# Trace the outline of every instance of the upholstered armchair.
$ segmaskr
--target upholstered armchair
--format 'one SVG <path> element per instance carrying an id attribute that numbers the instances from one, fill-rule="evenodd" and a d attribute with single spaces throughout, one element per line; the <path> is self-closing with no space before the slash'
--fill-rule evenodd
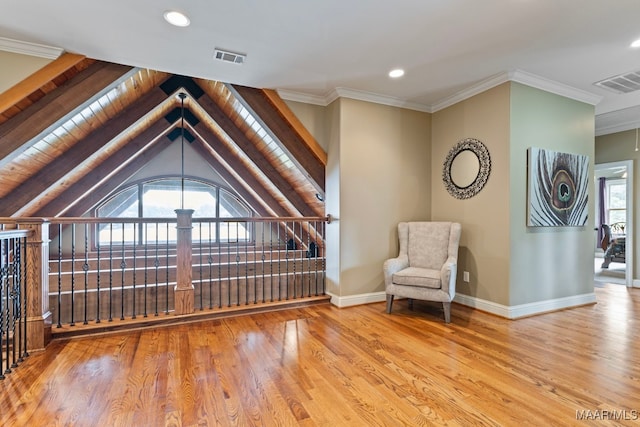
<path id="1" fill-rule="evenodd" d="M 451 303 L 455 295 L 458 250 L 461 231 L 460 223 L 444 222 L 402 222 L 398 226 L 399 243 L 400 247 L 398 257 L 385 261 L 383 268 L 385 279 L 387 306 L 387 313 L 391 313 L 394 297 L 404 297 L 409 299 L 410 303 L 415 299 L 442 302 L 444 311 L 445 322 L 449 324 Z"/>

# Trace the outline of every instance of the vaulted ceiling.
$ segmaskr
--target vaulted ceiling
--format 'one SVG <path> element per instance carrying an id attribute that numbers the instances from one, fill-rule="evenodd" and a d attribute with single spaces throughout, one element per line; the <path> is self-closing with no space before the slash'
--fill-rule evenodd
<path id="1" fill-rule="evenodd" d="M 81 216 L 110 194 L 178 138 L 184 137 L 221 178 L 261 216 L 324 216 L 323 196 L 326 154 L 274 91 L 232 85 L 99 61 L 72 54 L 65 54 L 0 96 L 0 217 L 17 216 L 28 217 Z"/>

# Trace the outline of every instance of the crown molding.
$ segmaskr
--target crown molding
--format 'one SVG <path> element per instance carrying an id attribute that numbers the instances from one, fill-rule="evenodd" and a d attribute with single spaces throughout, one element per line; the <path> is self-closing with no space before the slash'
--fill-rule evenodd
<path id="1" fill-rule="evenodd" d="M 604 97 L 579 89 L 542 77 L 520 70 L 509 71 L 510 80 L 519 83 L 565 97 L 596 106 Z"/>
<path id="2" fill-rule="evenodd" d="M 465 100 L 499 85 L 510 81 L 526 85 L 535 88 L 592 105 L 597 105 L 604 97 L 557 82 L 520 70 L 513 70 L 497 74 L 472 86 L 433 104 L 433 113 Z"/>
<path id="3" fill-rule="evenodd" d="M 409 102 L 393 97 L 341 87 L 336 88 L 324 96 L 310 95 L 292 91 L 282 90 L 277 91 L 282 98 L 288 100 L 308 103 L 322 106 L 326 106 L 340 97 L 426 112 L 433 113 L 465 100 L 509 81 L 519 83 L 591 105 L 597 105 L 603 97 L 595 94 L 519 70 L 513 70 L 500 73 L 490 77 L 480 82 L 430 105 Z"/>
<path id="4" fill-rule="evenodd" d="M 599 136 L 626 131 L 640 128 L 640 105 L 600 114 L 595 117 L 595 136 Z"/>
<path id="5" fill-rule="evenodd" d="M 432 105 L 432 111 L 436 112 L 453 105 L 479 94 L 508 81 L 510 76 L 508 72 L 504 72 L 499 74 L 492 76 L 487 79 L 480 82 L 454 94 L 443 99 L 437 102 Z"/>
<path id="6" fill-rule="evenodd" d="M 368 92 L 339 87 L 322 96 L 305 94 L 299 92 L 284 90 L 277 90 L 280 97 L 286 100 L 306 103 L 323 106 L 327 106 L 339 98 L 345 98 L 364 101 L 379 104 L 409 109 L 424 112 L 432 112 L 430 106 L 422 104 L 405 101 L 398 98 Z"/>
<path id="7" fill-rule="evenodd" d="M 322 106 L 326 106 L 329 104 L 326 96 L 312 95 L 299 92 L 279 89 L 275 90 L 281 98 L 285 100 L 310 104 Z"/>
<path id="8" fill-rule="evenodd" d="M 402 100 L 398 98 L 363 91 L 339 87 L 334 90 L 336 96 L 333 99 L 340 97 L 370 102 L 379 104 L 425 112 L 431 113 L 433 112 L 431 106 Z"/>
<path id="9" fill-rule="evenodd" d="M 0 37 L 0 50 L 15 53 L 39 57 L 49 59 L 56 59 L 65 51 L 61 48 L 39 44 L 21 41 Z"/>
<path id="10" fill-rule="evenodd" d="M 632 130 L 640 128 L 640 119 L 636 119 L 638 120 L 629 121 L 609 126 L 600 126 L 596 125 L 595 136 L 600 136 L 605 135 Z"/>

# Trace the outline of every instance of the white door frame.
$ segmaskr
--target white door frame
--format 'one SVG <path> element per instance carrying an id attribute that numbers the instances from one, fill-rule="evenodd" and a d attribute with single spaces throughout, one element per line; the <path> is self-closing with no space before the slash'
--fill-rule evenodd
<path id="1" fill-rule="evenodd" d="M 633 275 L 634 246 L 633 209 L 634 205 L 633 194 L 633 160 L 625 160 L 623 161 L 611 162 L 607 163 L 595 164 L 594 171 L 618 167 L 626 167 L 626 219 L 625 232 L 626 236 L 625 247 L 625 279 L 627 288 L 634 286 Z M 638 284 L 640 287 L 640 280 Z M 595 257 L 595 248 L 594 255 Z"/>

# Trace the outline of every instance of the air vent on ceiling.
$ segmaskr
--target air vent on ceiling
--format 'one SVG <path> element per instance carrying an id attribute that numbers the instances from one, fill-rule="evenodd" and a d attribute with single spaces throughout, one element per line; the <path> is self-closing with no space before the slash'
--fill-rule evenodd
<path id="1" fill-rule="evenodd" d="M 594 83 L 596 86 L 618 93 L 629 93 L 635 91 L 640 90 L 640 71 L 637 71 L 616 76 Z"/>
<path id="2" fill-rule="evenodd" d="M 216 47 L 214 53 L 214 58 L 218 60 L 239 64 L 243 64 L 246 59 L 246 55 L 223 50 Z"/>

